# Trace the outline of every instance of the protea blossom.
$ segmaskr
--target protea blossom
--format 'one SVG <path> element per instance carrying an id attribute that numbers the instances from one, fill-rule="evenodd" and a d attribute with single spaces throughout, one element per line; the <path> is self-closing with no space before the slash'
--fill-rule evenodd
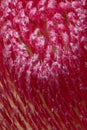
<path id="1" fill-rule="evenodd" d="M 1 0 L 0 3 L 0 130 L 87 130 L 87 0 Z"/>

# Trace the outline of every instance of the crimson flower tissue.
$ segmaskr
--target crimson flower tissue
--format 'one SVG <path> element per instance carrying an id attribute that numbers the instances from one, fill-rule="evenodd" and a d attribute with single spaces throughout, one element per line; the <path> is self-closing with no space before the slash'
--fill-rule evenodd
<path id="1" fill-rule="evenodd" d="M 0 3 L 0 130 L 87 130 L 87 0 L 1 0 Z"/>

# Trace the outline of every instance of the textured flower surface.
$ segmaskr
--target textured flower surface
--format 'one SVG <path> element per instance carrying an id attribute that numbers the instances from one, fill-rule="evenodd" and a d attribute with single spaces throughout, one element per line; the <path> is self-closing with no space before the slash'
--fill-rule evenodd
<path id="1" fill-rule="evenodd" d="M 87 0 L 1 0 L 0 3 L 0 130 L 87 130 Z"/>

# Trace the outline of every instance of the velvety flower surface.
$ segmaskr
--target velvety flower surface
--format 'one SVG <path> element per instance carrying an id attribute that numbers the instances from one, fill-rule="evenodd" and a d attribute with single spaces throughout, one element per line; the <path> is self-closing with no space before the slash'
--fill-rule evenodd
<path id="1" fill-rule="evenodd" d="M 87 130 L 87 0 L 1 0 L 0 3 L 0 130 Z"/>

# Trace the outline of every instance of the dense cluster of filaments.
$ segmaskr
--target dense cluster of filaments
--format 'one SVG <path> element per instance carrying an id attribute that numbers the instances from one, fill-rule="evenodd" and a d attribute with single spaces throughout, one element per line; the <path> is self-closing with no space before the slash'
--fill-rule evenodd
<path id="1" fill-rule="evenodd" d="M 85 0 L 1 0 L 0 3 L 0 129 L 3 130 L 87 130 L 87 1 Z"/>

